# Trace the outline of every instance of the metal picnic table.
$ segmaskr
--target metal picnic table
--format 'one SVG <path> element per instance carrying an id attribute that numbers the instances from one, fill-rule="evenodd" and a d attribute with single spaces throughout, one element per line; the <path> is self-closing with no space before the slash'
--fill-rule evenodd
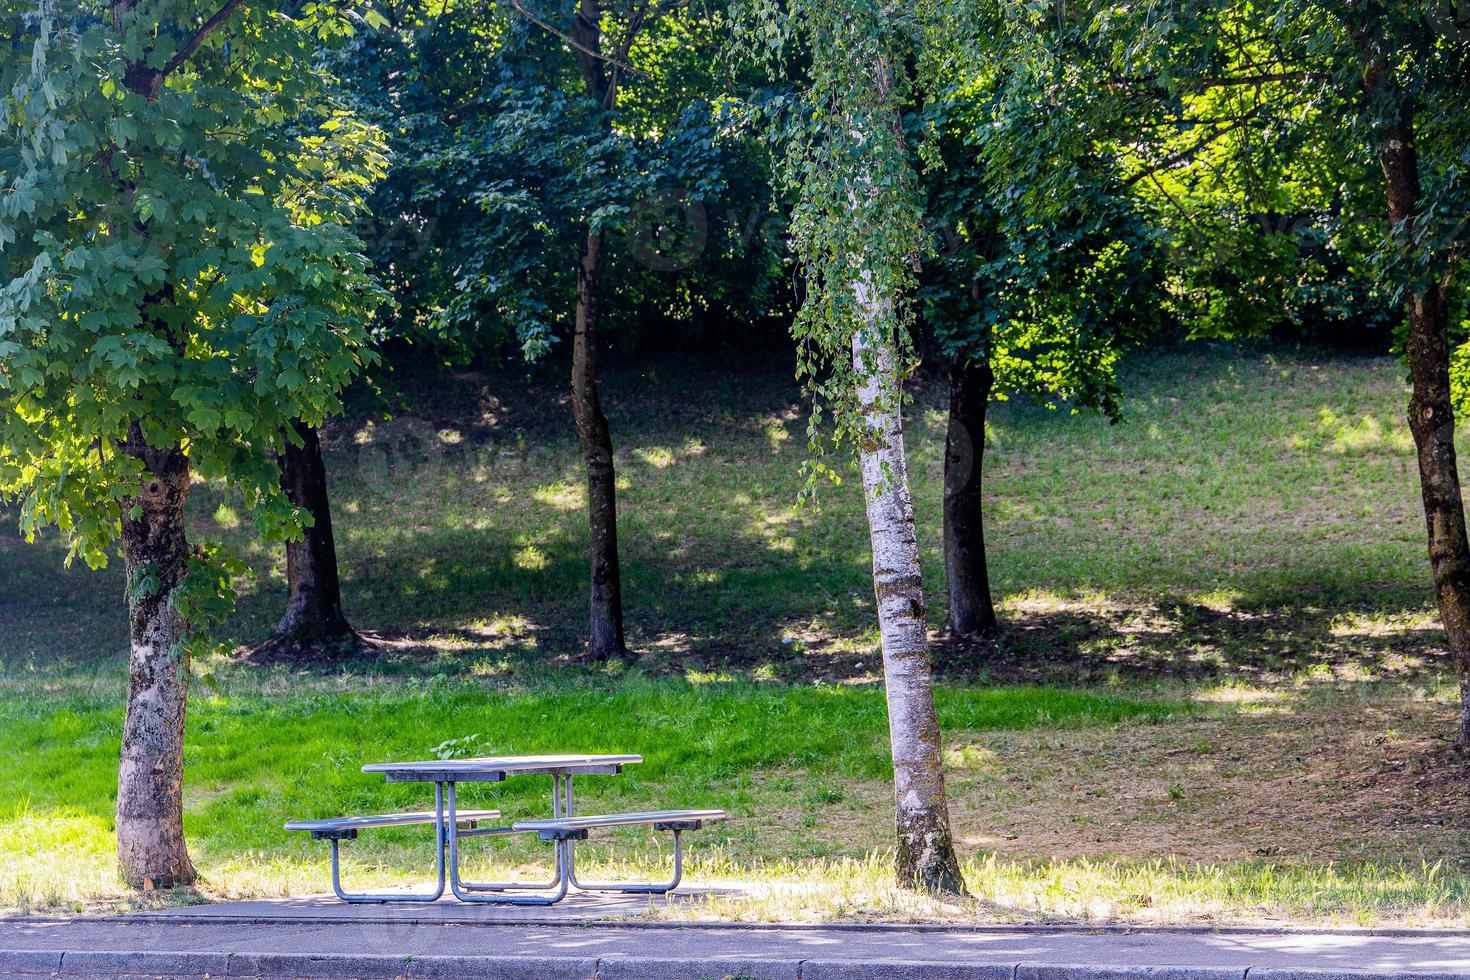
<path id="1" fill-rule="evenodd" d="M 480 783 L 502 782 L 510 776 L 547 775 L 552 777 L 552 819 L 572 818 L 574 801 L 573 780 L 576 775 L 612 775 L 620 773 L 624 766 L 643 762 L 641 755 L 622 754 L 618 755 L 564 755 L 508 756 L 455 760 L 379 763 L 362 766 L 362 772 L 383 774 L 388 782 L 435 783 L 436 813 L 440 837 L 440 893 L 444 884 L 443 853 L 447 836 L 449 887 L 456 898 L 463 902 L 532 905 L 550 905 L 562 899 L 575 879 L 572 841 L 556 840 L 554 849 L 555 875 L 549 883 L 463 881 L 459 867 L 459 842 L 461 838 L 504 835 L 520 832 L 513 825 L 459 829 L 456 785 L 461 782 Z M 506 891 L 552 891 L 550 895 L 511 896 Z"/>
<path id="2" fill-rule="evenodd" d="M 667 810 L 575 816 L 573 777 L 588 774 L 611 775 L 643 760 L 638 754 L 508 756 L 454 760 L 377 763 L 361 767 L 364 772 L 383 774 L 388 782 L 434 783 L 436 804 L 433 811 L 293 820 L 284 825 L 287 831 L 300 831 L 331 844 L 332 890 L 341 900 L 356 903 L 435 902 L 444 895 L 446 880 L 454 896 L 462 902 L 550 906 L 565 897 L 570 889 L 663 895 L 679 885 L 683 870 L 682 833 L 726 817 L 721 810 Z M 362 829 L 434 824 L 437 885 L 428 893 L 363 894 L 346 892 L 341 883 L 339 844 L 356 838 Z M 589 831 L 642 825 L 673 834 L 673 880 L 661 883 L 583 883 L 576 878 L 575 841 L 587 839 Z M 459 866 L 459 841 L 471 837 L 506 835 L 531 832 L 553 845 L 555 873 L 550 882 L 475 882 L 462 879 Z M 552 779 L 551 818 L 523 820 L 494 826 L 479 826 L 483 822 L 503 819 L 499 810 L 460 810 L 456 790 L 458 783 L 495 783 L 519 775 L 549 775 Z M 516 891 L 541 893 L 511 896 Z"/>

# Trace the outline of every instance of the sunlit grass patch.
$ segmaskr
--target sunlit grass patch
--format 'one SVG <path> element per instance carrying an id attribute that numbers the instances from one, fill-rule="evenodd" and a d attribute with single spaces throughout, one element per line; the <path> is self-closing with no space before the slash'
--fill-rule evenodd
<path id="1" fill-rule="evenodd" d="M 1276 925 L 1309 921 L 1324 926 L 1417 926 L 1462 927 L 1470 923 L 1470 878 L 1439 863 L 1348 864 L 1271 862 L 1199 863 L 1174 860 L 1112 860 L 1018 861 L 987 855 L 962 863 L 969 898 L 927 896 L 895 885 L 891 852 L 878 852 L 864 857 L 740 867 L 715 857 L 698 864 L 696 873 L 723 886 L 696 903 L 652 907 L 658 916 L 687 922 L 711 917 L 750 922 L 886 921 L 890 922 L 1144 924 L 1217 923 Z"/>
<path id="2" fill-rule="evenodd" d="M 195 691 L 186 758 L 186 827 L 205 898 L 276 897 L 320 893 L 329 881 L 326 847 L 280 829 L 291 818 L 423 807 L 428 787 L 387 784 L 358 770 L 368 760 L 543 751 L 634 751 L 647 760 L 618 777 L 579 779 L 579 798 L 586 810 L 715 805 L 732 817 L 691 836 L 690 882 L 736 890 L 657 914 L 760 920 L 1259 922 L 1442 924 L 1465 918 L 1456 782 L 1414 788 L 1417 768 L 1451 709 L 1452 690 L 1364 687 L 1332 698 L 1310 685 L 1272 691 L 1226 683 L 1196 699 L 1040 687 L 938 688 L 954 833 L 975 899 L 947 904 L 894 888 L 885 847 L 891 845 L 891 787 L 882 688 L 738 681 L 711 671 L 682 681 L 647 679 L 625 669 L 620 674 L 572 673 L 529 686 L 490 669 L 479 681 L 225 670 L 214 692 Z M 16 815 L 0 838 L 0 900 L 9 908 L 57 911 L 125 907 L 132 901 L 113 871 L 111 810 L 120 706 L 120 686 L 77 676 L 70 683 L 9 681 L 0 698 L 0 806 Z M 365 834 L 344 848 L 345 872 L 358 888 L 412 887 L 430 875 L 430 837 L 419 827 Z M 597 835 L 579 849 L 588 877 L 659 877 L 669 872 L 668 841 L 643 829 Z M 468 844 L 465 857 L 473 874 L 547 876 L 548 852 L 534 839 Z M 465 805 L 495 806 L 512 817 L 546 811 L 546 780 L 522 779 L 491 787 L 464 787 Z M 1399 826 L 1382 815 L 1450 815 Z"/>
<path id="3" fill-rule="evenodd" d="M 87 903 L 114 896 L 124 888 L 117 874 L 110 819 L 72 807 L 36 809 L 20 801 L 0 814 L 0 904 L 20 912 L 77 911 Z"/>

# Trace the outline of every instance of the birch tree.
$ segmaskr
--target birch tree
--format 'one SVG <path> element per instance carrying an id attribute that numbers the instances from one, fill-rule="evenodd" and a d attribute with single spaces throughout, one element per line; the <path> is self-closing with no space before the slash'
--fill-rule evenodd
<path id="1" fill-rule="evenodd" d="M 902 428 L 903 380 L 913 360 L 908 338 L 909 303 L 922 236 L 921 206 L 899 113 L 910 88 L 901 68 L 911 26 L 899 8 L 862 0 L 794 0 L 779 11 L 774 3 L 755 7 L 769 51 L 778 51 L 792 40 L 807 45 L 812 67 L 793 112 L 784 121 L 784 176 L 797 197 L 791 232 L 806 278 L 807 298 L 793 329 L 800 348 L 799 373 L 817 397 L 812 424 L 813 476 L 839 477 L 823 460 L 827 452 L 849 445 L 856 450 L 865 495 L 888 708 L 896 808 L 897 879 L 901 885 L 937 892 L 965 892 L 949 826 L 939 726 L 933 693 L 924 599 Z"/>

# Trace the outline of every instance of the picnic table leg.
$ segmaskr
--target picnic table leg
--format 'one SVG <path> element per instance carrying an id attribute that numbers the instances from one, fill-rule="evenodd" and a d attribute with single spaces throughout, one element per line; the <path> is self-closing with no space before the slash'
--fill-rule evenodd
<path id="1" fill-rule="evenodd" d="M 682 849 L 681 832 L 674 829 L 674 875 L 668 883 L 584 884 L 575 875 L 575 840 L 565 840 L 569 881 L 572 886 L 582 891 L 611 891 L 635 894 L 663 894 L 676 888 L 682 879 Z M 565 778 L 564 799 L 559 816 L 573 817 L 574 796 L 573 791 L 573 778 L 569 773 Z"/>
<path id="2" fill-rule="evenodd" d="M 681 830 L 672 830 L 674 847 L 674 871 L 672 879 L 666 883 L 652 883 L 602 884 L 581 882 L 575 875 L 575 840 L 569 839 L 563 843 L 566 853 L 567 875 L 572 886 L 583 891 L 605 891 L 635 894 L 663 894 L 676 888 L 681 883 L 683 867 Z M 563 798 L 557 816 L 573 817 L 574 801 L 573 778 L 569 773 L 564 779 Z"/>
<path id="3" fill-rule="evenodd" d="M 529 882 L 474 882 L 462 880 L 459 883 L 461 890 L 472 892 L 496 892 L 512 890 L 548 891 L 557 887 L 561 882 L 561 866 L 559 860 L 556 865 L 554 877 L 548 882 L 543 883 Z M 553 817 L 559 817 L 570 814 L 564 812 L 562 807 L 561 786 L 561 775 L 553 774 L 552 800 L 553 804 Z M 510 827 L 490 828 L 478 832 L 473 836 L 481 836 L 514 833 Z M 571 777 L 566 777 L 569 783 Z M 462 837 L 472 835 L 457 835 Z"/>
<path id="4" fill-rule="evenodd" d="M 575 872 L 575 842 L 571 840 L 565 842 L 567 853 L 568 877 L 572 886 L 583 891 L 605 891 L 635 894 L 664 894 L 677 888 L 682 879 L 683 868 L 681 830 L 676 829 L 671 831 L 674 845 L 674 869 L 672 879 L 666 883 L 632 883 L 622 884 L 608 883 L 602 884 L 584 883 L 577 878 Z"/>
<path id="5" fill-rule="evenodd" d="M 339 847 L 341 838 L 335 836 L 330 839 L 331 849 L 331 872 L 333 893 L 342 901 L 356 904 L 417 903 L 435 902 L 444 895 L 446 878 L 445 869 L 445 820 L 443 787 L 436 783 L 435 826 L 436 889 L 428 894 L 408 893 L 367 894 L 346 892 L 341 885 Z M 351 839 L 355 839 L 356 832 L 352 831 Z"/>
<path id="6" fill-rule="evenodd" d="M 458 850 L 458 835 L 456 821 L 457 800 L 455 783 L 447 782 L 448 800 L 449 882 L 452 892 L 457 899 L 466 903 L 546 906 L 554 904 L 564 898 L 568 892 L 570 875 L 566 854 L 561 842 L 556 842 L 554 848 L 554 859 L 556 863 L 556 890 L 548 895 L 523 895 L 519 896 L 474 894 L 472 890 L 464 887 L 459 875 Z"/>

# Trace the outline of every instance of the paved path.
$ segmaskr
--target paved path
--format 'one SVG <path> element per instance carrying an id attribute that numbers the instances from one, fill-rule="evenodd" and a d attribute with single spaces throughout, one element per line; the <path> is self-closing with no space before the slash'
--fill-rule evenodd
<path id="1" fill-rule="evenodd" d="M 467 977 L 536 980 L 856 980 L 1328 980 L 1338 977 L 1470 980 L 1470 933 L 1277 932 L 1174 930 L 1095 931 L 1034 928 L 949 929 L 874 927 L 740 927 L 620 921 L 589 922 L 584 906 L 581 919 L 449 906 L 391 908 L 306 901 L 238 903 L 119 918 L 0 920 L 0 977 L 33 979 L 39 976 L 336 978 Z"/>

